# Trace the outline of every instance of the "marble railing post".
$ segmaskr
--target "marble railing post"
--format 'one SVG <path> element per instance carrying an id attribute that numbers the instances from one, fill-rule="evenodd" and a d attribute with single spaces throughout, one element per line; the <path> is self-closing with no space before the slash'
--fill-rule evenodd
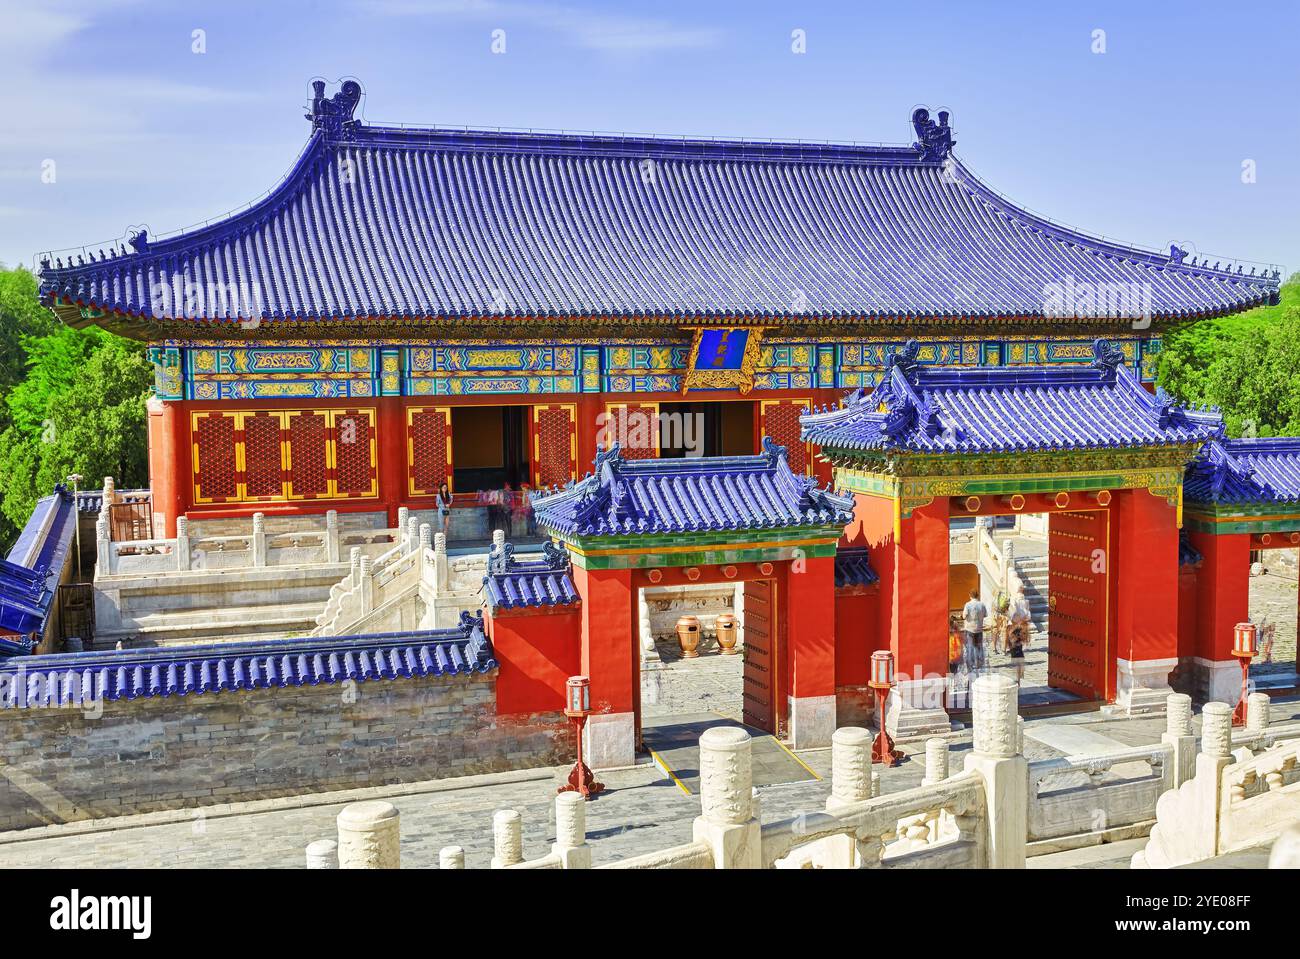
<path id="1" fill-rule="evenodd" d="M 398 512 L 396 530 L 396 538 L 397 544 L 404 546 L 407 544 L 405 539 L 408 527 L 409 509 L 405 506 L 399 507 Z"/>
<path id="2" fill-rule="evenodd" d="M 491 863 L 491 868 L 496 869 L 503 868 L 523 862 L 522 841 L 522 820 L 518 811 L 511 809 L 497 811 L 494 815 L 493 822 L 494 853 Z"/>
<path id="3" fill-rule="evenodd" d="M 375 586 L 374 581 L 373 560 L 370 556 L 365 555 L 361 557 L 359 570 L 361 597 L 361 616 L 369 615 L 373 610 Z"/>
<path id="4" fill-rule="evenodd" d="M 1269 695 L 1261 692 L 1256 692 L 1248 694 L 1247 705 L 1246 729 L 1250 731 L 1259 732 L 1265 731 L 1269 725 L 1271 702 Z"/>
<path id="5" fill-rule="evenodd" d="M 419 547 L 422 551 L 431 549 L 433 544 L 432 535 L 432 527 L 429 523 L 424 523 L 419 525 L 418 541 Z"/>
<path id="6" fill-rule="evenodd" d="M 176 519 L 176 537 L 174 549 L 175 553 L 176 567 L 177 571 L 188 571 L 191 566 L 190 540 L 188 530 L 188 522 L 186 517 L 182 516 Z"/>
<path id="7" fill-rule="evenodd" d="M 492 547 L 494 550 L 498 550 L 504 546 L 506 542 L 506 535 L 503 530 L 497 529 L 492 532 Z"/>
<path id="8" fill-rule="evenodd" d="M 925 744 L 925 774 L 921 785 L 933 785 L 946 780 L 949 776 L 949 745 L 943 738 L 929 738 Z"/>
<path id="9" fill-rule="evenodd" d="M 343 869 L 379 869 L 400 868 L 400 818 L 398 810 L 390 803 L 378 800 L 349 804 L 337 816 L 339 867 Z"/>
<path id="10" fill-rule="evenodd" d="M 110 525 L 106 514 L 101 513 L 96 525 L 96 554 L 97 570 L 100 575 L 108 575 L 114 572 L 113 563 L 112 545 L 110 537 Z"/>
<path id="11" fill-rule="evenodd" d="M 414 552 L 419 546 L 419 521 L 417 516 L 409 515 L 407 522 L 405 540 L 406 552 Z"/>
<path id="12" fill-rule="evenodd" d="M 1024 868 L 1026 858 L 1028 787 L 1028 766 L 1018 746 L 1018 684 L 1008 676 L 995 673 L 977 676 L 972 685 L 973 753 L 966 758 L 965 770 L 978 772 L 984 783 L 987 821 L 987 851 L 989 868 Z"/>
<path id="13" fill-rule="evenodd" d="M 340 536 L 337 510 L 331 509 L 326 512 L 325 541 L 326 561 L 330 563 L 336 563 L 340 562 L 341 553 L 340 548 Z"/>
<path id="14" fill-rule="evenodd" d="M 362 556 L 362 548 L 354 546 L 350 550 L 350 585 L 354 588 L 360 585 L 360 567 Z"/>
<path id="15" fill-rule="evenodd" d="M 439 532 L 434 535 L 433 543 L 434 559 L 434 568 L 433 572 L 435 589 L 436 593 L 443 593 L 449 589 L 450 573 L 447 549 L 446 534 Z"/>
<path id="16" fill-rule="evenodd" d="M 835 813 L 847 807 L 871 799 L 874 791 L 871 757 L 873 737 L 868 730 L 857 727 L 842 727 L 832 733 L 832 782 L 831 795 L 826 799 L 825 808 L 828 813 Z M 829 837 L 824 843 L 826 868 L 854 868 L 857 840 L 851 835 Z"/>
<path id="17" fill-rule="evenodd" d="M 1195 761 L 1197 750 L 1196 738 L 1192 724 L 1192 700 L 1188 694 L 1172 693 L 1166 697 L 1166 730 L 1161 737 L 1161 742 L 1172 747 L 1172 754 L 1168 782 L 1170 788 L 1176 789 L 1195 775 Z"/>
<path id="18" fill-rule="evenodd" d="M 253 567 L 265 567 L 267 559 L 265 524 L 265 517 L 262 512 L 253 513 L 252 522 L 252 541 Z"/>
<path id="19" fill-rule="evenodd" d="M 753 815 L 752 794 L 752 743 L 748 732 L 735 727 L 715 727 L 705 731 L 700 740 L 701 815 L 693 822 L 693 839 L 705 843 L 711 848 L 715 869 L 759 868 L 761 864 L 761 834 L 759 820 Z"/>
<path id="20" fill-rule="evenodd" d="M 1190 861 L 1212 857 L 1219 852 L 1219 810 L 1223 770 L 1234 761 L 1231 754 L 1232 722 L 1233 707 L 1221 702 L 1207 702 L 1202 709 L 1202 727 L 1201 752 L 1196 756 L 1193 813 L 1195 824 L 1189 831 L 1192 838 L 1189 844 L 1191 855 Z"/>
<path id="21" fill-rule="evenodd" d="M 465 869 L 464 849 L 459 846 L 448 846 L 442 848 L 439 853 L 439 869 Z"/>
<path id="22" fill-rule="evenodd" d="M 552 846 L 552 854 L 559 858 L 563 869 L 591 869 L 591 848 L 586 843 L 586 799 L 578 792 L 566 792 L 557 795 L 555 802 L 556 826 L 556 841 Z"/>
<path id="23" fill-rule="evenodd" d="M 339 869 L 338 843 L 334 840 L 326 839 L 312 842 L 306 847 L 306 868 L 311 869 Z"/>

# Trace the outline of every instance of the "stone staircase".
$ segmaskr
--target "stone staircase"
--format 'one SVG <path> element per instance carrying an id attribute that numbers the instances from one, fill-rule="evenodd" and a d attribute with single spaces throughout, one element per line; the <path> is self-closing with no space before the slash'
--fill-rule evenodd
<path id="1" fill-rule="evenodd" d="M 1016 570 L 1025 585 L 1025 594 L 1030 610 L 1034 633 L 1045 633 L 1048 626 L 1048 596 L 1049 592 L 1048 579 L 1048 556 L 1042 555 L 1015 559 Z"/>

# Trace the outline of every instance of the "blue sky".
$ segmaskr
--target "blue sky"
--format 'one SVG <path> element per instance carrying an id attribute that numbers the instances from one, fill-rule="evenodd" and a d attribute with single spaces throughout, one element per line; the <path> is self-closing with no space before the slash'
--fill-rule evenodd
<path id="1" fill-rule="evenodd" d="M 756 3 L 413 0 L 192 0 L 0 0 L 0 262 L 32 264 L 36 252 L 121 239 L 130 225 L 147 224 L 155 235 L 200 222 L 255 199 L 285 174 L 309 135 L 304 113 L 311 77 L 357 77 L 367 90 L 361 114 L 370 121 L 911 143 L 910 112 L 918 103 L 951 110 L 959 157 L 986 183 L 1021 205 L 1078 228 L 1149 247 L 1177 242 L 1191 251 L 1300 269 L 1300 62 L 1294 55 L 1300 12 L 1294 0 L 1235 5 L 1218 2 L 760 2 Z M 505 53 L 492 52 L 495 30 L 504 30 Z M 806 53 L 793 52 L 795 30 L 806 38 Z M 1254 182 L 1242 182 L 1246 161 L 1253 161 Z M 196 30 L 202 30 L 206 52 L 194 52 Z"/>

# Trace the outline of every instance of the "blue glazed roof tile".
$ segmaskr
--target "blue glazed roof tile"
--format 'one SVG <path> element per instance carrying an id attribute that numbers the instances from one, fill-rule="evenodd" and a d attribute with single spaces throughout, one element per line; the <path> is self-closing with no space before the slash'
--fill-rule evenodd
<path id="1" fill-rule="evenodd" d="M 748 456 L 624 460 L 617 445 L 597 455 L 594 473 L 558 492 L 534 492 L 531 499 L 538 524 L 560 535 L 594 536 L 710 532 L 848 524 L 853 514 L 853 498 L 821 489 L 812 477 L 795 474 L 789 467 L 785 450 L 764 436 L 764 453 Z"/>
<path id="2" fill-rule="evenodd" d="M 288 178 L 247 211 L 166 240 L 132 237 L 134 251 L 42 265 L 42 294 L 51 301 L 157 319 L 319 319 L 487 316 L 695 316 L 728 314 L 774 317 L 1052 316 L 1052 288 L 1069 289 L 1068 316 L 1128 316 L 1121 305 L 1078 299 L 1074 290 L 1140 290 L 1142 315 L 1178 317 L 1233 311 L 1276 299 L 1279 277 L 1196 265 L 1175 248 L 1168 254 L 1123 246 L 1069 230 L 1017 207 L 986 187 L 949 154 L 952 142 L 919 144 L 898 147 L 398 128 L 316 116 L 310 141 Z M 239 291 L 200 306 L 195 315 L 185 315 L 186 289 Z"/>
<path id="3" fill-rule="evenodd" d="M 73 546 L 77 517 L 71 493 L 61 486 L 56 486 L 54 494 L 40 499 L 5 560 L 0 560 L 0 631 L 22 636 L 42 633 L 51 611 L 67 558 Z M 16 649 L 8 644 L 0 648 L 0 657 L 32 648 L 32 643 L 26 639 L 8 642 L 22 648 Z"/>
<path id="4" fill-rule="evenodd" d="M 1190 501 L 1229 504 L 1283 504 L 1300 502 L 1300 438 L 1292 437 L 1219 439 L 1207 444 L 1186 471 L 1184 483 L 1185 497 Z"/>
<path id="5" fill-rule="evenodd" d="M 1093 346 L 1098 356 L 1089 368 L 1028 367 L 950 370 L 923 367 L 914 361 L 918 346 L 912 340 L 892 358 L 890 370 L 875 392 L 853 394 L 842 408 L 806 413 L 801 417 L 801 437 L 828 450 L 921 452 L 925 453 L 1072 450 L 1200 443 L 1222 434 L 1223 422 L 1217 411 L 1189 409 L 1178 405 L 1160 391 L 1152 395 L 1123 364 L 1119 348 L 1101 339 Z"/>
<path id="6" fill-rule="evenodd" d="M 53 705 L 72 706 L 95 701 L 212 694 L 231 691 L 479 673 L 498 667 L 480 618 L 463 614 L 459 627 L 432 631 L 349 636 L 31 656 L 0 661 L 0 709 Z"/>
<path id="7" fill-rule="evenodd" d="M 539 560 L 526 562 L 515 559 L 512 544 L 506 543 L 502 549 L 493 548 L 489 553 L 488 572 L 483 581 L 487 601 L 493 609 L 530 608 L 553 606 L 570 606 L 580 601 L 570 576 L 568 552 L 564 548 L 548 542 L 543 545 L 543 557 Z"/>
<path id="8" fill-rule="evenodd" d="M 836 551 L 834 569 L 835 586 L 839 588 L 874 585 L 879 582 L 879 576 L 871 565 L 867 549 L 860 547 L 841 547 Z"/>

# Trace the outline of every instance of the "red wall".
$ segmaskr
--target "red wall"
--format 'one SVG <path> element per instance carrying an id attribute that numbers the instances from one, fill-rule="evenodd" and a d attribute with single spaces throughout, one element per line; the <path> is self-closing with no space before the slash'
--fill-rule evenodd
<path id="1" fill-rule="evenodd" d="M 1197 603 L 1195 613 L 1195 655 L 1214 662 L 1231 660 L 1234 626 L 1248 618 L 1249 594 L 1249 563 L 1250 536 L 1244 533 L 1221 535 L 1192 532 L 1189 539 L 1204 559 L 1198 575 Z"/>
<path id="2" fill-rule="evenodd" d="M 497 714 L 553 712 L 564 708 L 566 679 L 582 672 L 581 625 L 580 605 L 565 607 L 514 610 L 506 609 L 485 613 L 485 626 L 493 645 L 494 654 L 501 667 L 497 682 Z"/>
<path id="3" fill-rule="evenodd" d="M 881 590 L 879 584 L 865 587 L 853 587 L 836 590 L 835 605 L 835 687 L 865 686 L 870 678 L 869 660 L 872 652 L 888 646 L 886 635 L 881 633 L 879 627 Z"/>
<path id="4" fill-rule="evenodd" d="M 1118 557 L 1112 557 L 1111 573 L 1117 594 L 1117 656 L 1131 662 L 1176 658 L 1178 654 L 1179 575 L 1178 558 L 1178 534 L 1176 511 L 1166 500 L 1142 488 L 1116 493 L 1118 509 L 1118 530 L 1113 539 Z"/>

